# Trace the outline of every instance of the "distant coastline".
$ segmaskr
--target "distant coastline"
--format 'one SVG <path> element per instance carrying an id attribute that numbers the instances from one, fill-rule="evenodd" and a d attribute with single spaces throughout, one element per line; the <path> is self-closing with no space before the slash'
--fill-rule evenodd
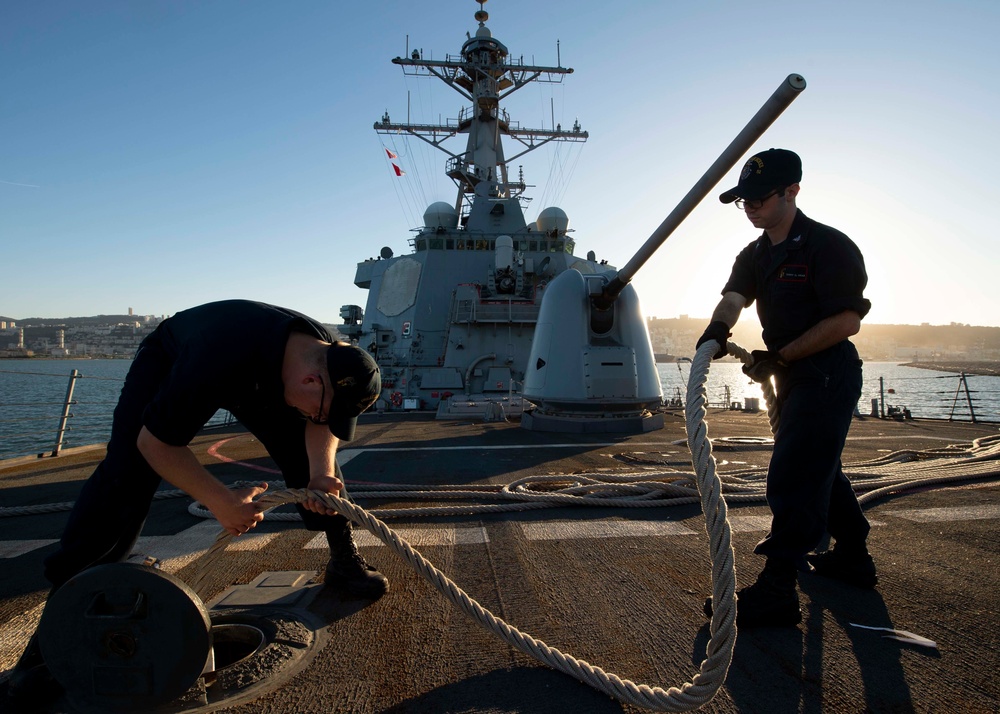
<path id="1" fill-rule="evenodd" d="M 991 376 L 1000 376 L 1000 361 L 934 361 L 924 362 L 906 362 L 902 366 L 938 371 L 959 373 L 963 372 L 970 375 Z"/>

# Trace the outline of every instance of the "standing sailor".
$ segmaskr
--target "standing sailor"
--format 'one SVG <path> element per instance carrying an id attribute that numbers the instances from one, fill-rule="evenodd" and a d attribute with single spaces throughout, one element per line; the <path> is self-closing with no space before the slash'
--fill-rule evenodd
<path id="1" fill-rule="evenodd" d="M 756 302 L 766 350 L 754 351 L 752 364 L 743 371 L 761 383 L 774 377 L 780 419 L 766 481 L 767 501 L 773 515 L 770 531 L 754 550 L 767 561 L 756 582 L 737 592 L 737 623 L 742 626 L 793 626 L 802 620 L 796 585 L 798 569 L 809 569 L 806 558 L 828 532 L 836 541 L 835 549 L 807 557 L 817 573 L 870 589 L 877 584 L 876 568 L 865 544 L 870 528 L 842 466 L 841 455 L 862 387 L 862 362 L 849 338 L 857 333 L 871 303 L 862 296 L 867 280 L 862 253 L 845 234 L 806 217 L 795 205 L 802 173 L 800 157 L 789 150 L 772 149 L 755 154 L 744 166 L 737 186 L 719 196 L 722 203 L 734 203 L 763 234 L 740 252 L 709 325 L 697 345 L 713 340 L 721 346 L 714 358 L 726 356 L 726 340 L 744 308 Z M 704 608 L 711 615 L 711 597 Z"/>

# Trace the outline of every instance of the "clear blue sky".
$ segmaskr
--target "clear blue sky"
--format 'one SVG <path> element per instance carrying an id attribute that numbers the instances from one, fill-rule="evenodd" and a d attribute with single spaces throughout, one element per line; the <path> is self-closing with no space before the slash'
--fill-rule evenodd
<path id="1" fill-rule="evenodd" d="M 394 120 L 410 120 L 436 122 L 452 117 L 465 102 L 438 80 L 407 78 L 389 59 L 417 46 L 434 59 L 458 53 L 480 5 L 470 0 L 341 2 L 325 1 L 8 0 L 0 5 L 0 314 L 17 319 L 119 313 L 168 315 L 200 302 L 241 296 L 281 304 L 335 324 L 341 304 L 365 304 L 367 292 L 353 285 L 355 264 L 387 247 L 402 255 L 427 203 L 454 200 L 455 189 L 442 173 L 445 156 L 412 139 L 380 137 L 371 127 L 387 109 Z M 514 54 L 544 65 L 560 62 L 576 71 L 560 85 L 534 85 L 514 94 L 505 108 L 525 127 L 582 124 L 591 141 L 538 151 L 521 161 L 534 198 L 527 215 L 557 204 L 569 214 L 579 255 L 590 250 L 620 267 L 634 253 L 789 73 L 802 73 L 809 86 L 757 144 L 795 149 L 805 162 L 799 205 L 808 215 L 847 232 L 864 251 L 869 271 L 870 323 L 1000 325 L 1000 242 L 994 185 L 1000 168 L 1000 49 L 1000 2 L 843 1 L 834 3 L 516 0 L 490 0 L 488 27 Z M 744 216 L 714 197 L 737 181 L 735 167 L 633 280 L 648 316 L 710 315 L 738 250 L 755 236 Z M 393 147 L 406 176 L 395 178 L 381 146 Z"/>

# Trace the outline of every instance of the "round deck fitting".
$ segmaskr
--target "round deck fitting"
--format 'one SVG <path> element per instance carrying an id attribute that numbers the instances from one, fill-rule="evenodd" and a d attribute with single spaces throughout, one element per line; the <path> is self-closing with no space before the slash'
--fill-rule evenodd
<path id="1" fill-rule="evenodd" d="M 252 700 L 281 685 L 308 663 L 326 638 L 321 636 L 322 623 L 315 621 L 304 611 L 293 611 L 269 607 L 250 607 L 246 608 L 221 608 L 210 612 L 213 633 L 216 639 L 214 671 L 207 671 L 204 676 L 204 708 L 195 711 L 213 711 L 221 705 L 232 705 Z"/>
<path id="2" fill-rule="evenodd" d="M 213 640 L 212 653 L 212 666 L 206 673 L 206 679 L 212 674 L 243 662 L 260 651 L 267 643 L 264 632 L 257 627 L 247 624 L 234 622 L 222 624 L 213 624 L 211 631 Z"/>

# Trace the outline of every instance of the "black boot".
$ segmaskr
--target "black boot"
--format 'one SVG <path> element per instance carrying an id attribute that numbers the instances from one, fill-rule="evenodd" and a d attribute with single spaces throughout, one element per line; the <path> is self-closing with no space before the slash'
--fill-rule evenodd
<path id="1" fill-rule="evenodd" d="M 12 670 L 7 681 L 7 689 L 4 700 L 0 704 L 0 711 L 21 712 L 37 711 L 37 707 L 54 702 L 63 692 L 63 688 L 55 681 L 43 659 L 36 634 L 32 635 L 25 650 Z"/>
<path id="2" fill-rule="evenodd" d="M 738 627 L 792 627 L 798 624 L 802 618 L 796 586 L 797 571 L 794 564 L 769 558 L 763 570 L 754 584 L 737 591 L 737 611 L 736 622 Z M 712 618 L 712 597 L 708 597 L 704 605 L 704 611 L 707 617 Z"/>
<path id="3" fill-rule="evenodd" d="M 344 526 L 325 531 L 331 552 L 331 558 L 327 565 L 324 585 L 328 588 L 335 588 L 357 598 L 378 599 L 388 591 L 389 584 L 387 578 L 366 562 L 359 553 L 353 540 L 351 524 L 344 518 Z"/>
<path id="4" fill-rule="evenodd" d="M 808 555 L 807 559 L 816 574 L 821 576 L 838 580 L 865 589 L 874 589 L 878 582 L 877 574 L 874 562 L 865 545 L 858 547 L 850 547 L 837 543 L 833 549 L 821 553 Z"/>

